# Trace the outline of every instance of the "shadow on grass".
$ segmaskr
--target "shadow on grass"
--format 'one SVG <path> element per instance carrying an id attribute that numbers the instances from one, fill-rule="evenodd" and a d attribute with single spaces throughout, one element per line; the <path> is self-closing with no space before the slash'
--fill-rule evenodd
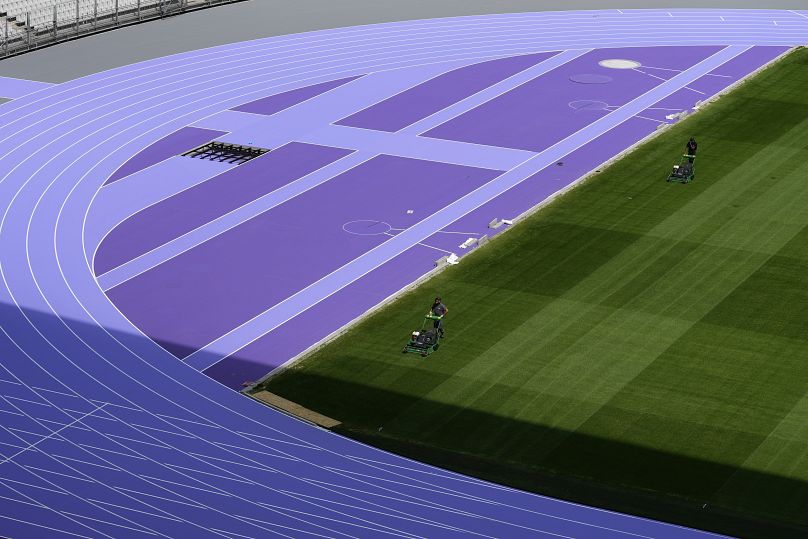
<path id="1" fill-rule="evenodd" d="M 742 537 L 791 538 L 808 536 L 808 483 L 801 481 L 661 451 L 645 447 L 507 418 L 335 379 L 330 379 L 292 369 L 261 386 L 342 422 L 339 433 L 403 456 L 490 481 L 567 500 L 683 525 Z M 453 418 L 438 429 L 429 427 L 427 417 Z M 408 421 L 397 416 L 406 410 L 417 410 L 419 417 Z"/>

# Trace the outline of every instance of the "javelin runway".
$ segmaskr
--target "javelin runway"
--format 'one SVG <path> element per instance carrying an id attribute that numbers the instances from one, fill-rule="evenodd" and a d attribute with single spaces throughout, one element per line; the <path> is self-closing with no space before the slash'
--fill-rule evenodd
<path id="1" fill-rule="evenodd" d="M 626 11 L 614 10 L 468 17 L 346 28 L 240 43 L 153 60 L 40 89 L 0 106 L 0 146 L 2 365 L 0 399 L 0 532 L 13 536 L 344 536 L 444 536 L 681 537 L 707 534 L 514 491 L 408 461 L 313 428 L 259 405 L 211 379 L 235 387 L 276 367 L 429 270 L 437 257 L 460 250 L 463 240 L 497 233 L 486 225 L 494 218 L 511 218 L 541 202 L 667 122 L 667 114 L 689 109 L 808 38 L 808 14 L 791 11 Z M 243 165 L 193 159 L 180 154 L 213 139 L 273 150 Z"/>

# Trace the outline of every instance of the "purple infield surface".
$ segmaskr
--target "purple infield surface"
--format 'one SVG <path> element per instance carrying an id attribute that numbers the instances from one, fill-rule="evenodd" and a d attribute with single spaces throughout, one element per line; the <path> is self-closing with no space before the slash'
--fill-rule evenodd
<path id="1" fill-rule="evenodd" d="M 360 77 L 347 77 L 349 78 L 340 79 L 312 85 L 276 94 L 241 105 L 232 109 L 234 111 L 265 115 L 271 115 L 308 100 L 356 79 Z"/>
<path id="2" fill-rule="evenodd" d="M 263 322 L 262 317 L 323 277 L 353 261 L 500 174 L 541 155 L 543 151 L 661 87 L 671 79 L 716 57 L 723 46 L 603 49 L 560 54 L 523 55 L 455 68 L 374 102 L 330 127 L 327 119 L 301 132 L 292 128 L 287 145 L 147 207 L 117 226 L 101 243 L 94 260 L 97 275 L 123 265 L 107 293 L 118 308 L 145 333 L 169 351 L 233 389 L 276 368 L 430 270 L 439 257 L 470 251 L 459 246 L 466 240 L 500 232 L 487 227 L 492 219 L 512 218 L 546 200 L 615 155 L 654 132 L 668 114 L 689 109 L 785 51 L 783 47 L 744 48 L 670 92 L 569 153 L 559 162 L 543 167 L 467 213 L 443 230 L 436 230 L 371 271 L 362 273 L 279 322 Z M 311 111 L 335 87 L 352 99 L 350 77 L 265 97 L 235 109 L 260 107 L 267 115 L 305 101 Z M 262 208 L 259 198 L 280 187 L 294 188 L 296 180 L 331 163 L 336 167 L 311 187 L 302 187 Z M 236 141 L 243 129 L 250 129 L 249 139 L 261 136 L 259 123 L 220 116 L 217 122 Z M 209 223 L 234 210 L 247 211 L 252 201 L 254 215 L 218 225 Z M 600 65 L 610 59 L 630 60 L 629 68 L 617 69 Z M 283 140 L 283 129 L 268 129 L 274 140 Z M 177 136 L 170 136 L 142 152 L 155 155 L 154 147 Z M 337 161 L 355 150 L 355 162 Z"/>

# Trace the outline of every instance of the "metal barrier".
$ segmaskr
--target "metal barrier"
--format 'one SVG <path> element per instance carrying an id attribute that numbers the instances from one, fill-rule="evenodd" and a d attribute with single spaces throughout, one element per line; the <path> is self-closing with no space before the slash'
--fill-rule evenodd
<path id="1" fill-rule="evenodd" d="M 237 2 L 242 0 L 11 0 L 0 4 L 0 58 L 16 55 L 49 45 L 117 27 L 219 5 Z"/>

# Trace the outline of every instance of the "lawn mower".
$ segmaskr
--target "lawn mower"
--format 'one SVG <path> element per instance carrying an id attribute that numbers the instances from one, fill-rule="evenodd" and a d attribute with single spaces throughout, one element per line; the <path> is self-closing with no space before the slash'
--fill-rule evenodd
<path id="1" fill-rule="evenodd" d="M 423 358 L 434 352 L 439 348 L 440 335 L 438 329 L 431 327 L 427 329 L 427 326 L 430 322 L 442 320 L 442 316 L 436 316 L 428 313 L 424 318 L 420 330 L 413 331 L 408 342 L 402 349 L 402 353 L 411 353 L 418 354 Z"/>
<path id="2" fill-rule="evenodd" d="M 667 179 L 668 182 L 685 183 L 689 183 L 695 179 L 695 155 L 684 154 L 680 159 L 679 163 L 673 166 L 673 168 Z"/>

